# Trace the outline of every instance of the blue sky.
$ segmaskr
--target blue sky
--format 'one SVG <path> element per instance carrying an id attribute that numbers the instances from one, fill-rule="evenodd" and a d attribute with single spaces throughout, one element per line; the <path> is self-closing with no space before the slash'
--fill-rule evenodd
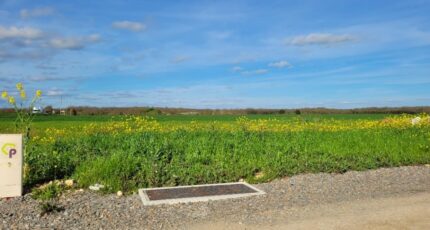
<path id="1" fill-rule="evenodd" d="M 19 81 L 24 82 L 29 90 L 42 89 L 45 95 L 41 104 L 59 106 L 63 97 L 63 106 L 74 105 L 103 106 L 149 106 L 203 108 L 284 108 L 319 107 L 346 108 L 377 106 L 417 106 L 430 104 L 430 1 L 246 1 L 76 1 L 36 1 L 0 0 L 0 90 L 13 90 L 13 85 Z M 6 106 L 5 102 L 0 102 L 1 108 Z"/>

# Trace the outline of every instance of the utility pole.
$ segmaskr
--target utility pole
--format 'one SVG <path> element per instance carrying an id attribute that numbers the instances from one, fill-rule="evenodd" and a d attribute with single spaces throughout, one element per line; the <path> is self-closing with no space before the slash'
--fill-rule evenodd
<path id="1" fill-rule="evenodd" d="M 66 115 L 66 112 L 63 107 L 63 95 L 60 95 L 60 115 Z"/>

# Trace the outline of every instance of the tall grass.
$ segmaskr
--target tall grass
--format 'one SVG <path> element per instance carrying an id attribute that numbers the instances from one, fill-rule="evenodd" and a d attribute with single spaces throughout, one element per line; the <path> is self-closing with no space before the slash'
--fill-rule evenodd
<path id="1" fill-rule="evenodd" d="M 361 170 L 404 165 L 425 164 L 430 163 L 429 135 L 430 131 L 428 127 L 411 127 L 401 129 L 391 128 L 347 130 L 331 132 L 317 131 L 283 132 L 250 132 L 242 130 L 232 132 L 209 130 L 190 132 L 180 130 L 172 132 L 143 132 L 114 135 L 97 133 L 88 135 L 59 139 L 52 144 L 31 143 L 26 158 L 26 172 L 25 184 L 29 186 L 49 180 L 70 177 L 76 178 L 79 184 L 85 187 L 95 183 L 105 184 L 108 191 L 124 190 L 131 191 L 139 187 L 171 186 L 236 181 L 243 178 L 251 182 L 269 181 L 275 178 L 302 173 L 327 172 L 344 172 L 350 170 Z"/>

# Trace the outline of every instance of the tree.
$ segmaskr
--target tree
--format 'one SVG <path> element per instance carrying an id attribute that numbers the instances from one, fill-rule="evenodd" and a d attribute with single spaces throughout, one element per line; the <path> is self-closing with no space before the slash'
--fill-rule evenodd
<path id="1" fill-rule="evenodd" d="M 53 112 L 53 107 L 50 105 L 46 106 L 44 109 L 45 113 L 50 114 L 54 113 Z"/>
<path id="2" fill-rule="evenodd" d="M 76 116 L 78 113 L 76 109 L 74 108 L 70 108 L 69 111 L 71 115 Z"/>

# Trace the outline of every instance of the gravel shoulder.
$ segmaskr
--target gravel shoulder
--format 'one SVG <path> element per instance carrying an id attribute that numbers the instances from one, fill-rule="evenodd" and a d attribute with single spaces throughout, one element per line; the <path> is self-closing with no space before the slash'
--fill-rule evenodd
<path id="1" fill-rule="evenodd" d="M 144 207 L 138 196 L 134 195 L 119 198 L 114 195 L 102 195 L 92 192 L 71 192 L 63 196 L 60 201 L 66 210 L 62 212 L 41 216 L 37 201 L 33 200 L 28 194 L 23 197 L 0 201 L 0 229 L 38 229 L 42 228 L 59 229 L 191 229 L 199 229 L 255 229 L 259 228 L 278 229 L 306 229 L 318 227 L 322 229 L 421 229 L 430 229 L 430 166 L 410 166 L 408 167 L 388 168 L 359 172 L 349 172 L 342 174 L 304 174 L 256 185 L 268 194 L 262 196 L 209 202 Z"/>
<path id="2" fill-rule="evenodd" d="M 322 205 L 311 205 L 288 210 L 283 210 L 270 216 L 275 220 L 270 224 L 263 223 L 252 225 L 240 223 L 225 222 L 221 220 L 204 222 L 190 226 L 190 229 L 204 229 L 208 230 L 217 229 L 346 229 L 351 230 L 374 229 L 421 229 L 425 230 L 430 229 L 430 192 L 424 193 L 412 194 L 405 196 L 400 196 L 385 198 L 362 199 L 362 200 L 326 204 Z"/>

